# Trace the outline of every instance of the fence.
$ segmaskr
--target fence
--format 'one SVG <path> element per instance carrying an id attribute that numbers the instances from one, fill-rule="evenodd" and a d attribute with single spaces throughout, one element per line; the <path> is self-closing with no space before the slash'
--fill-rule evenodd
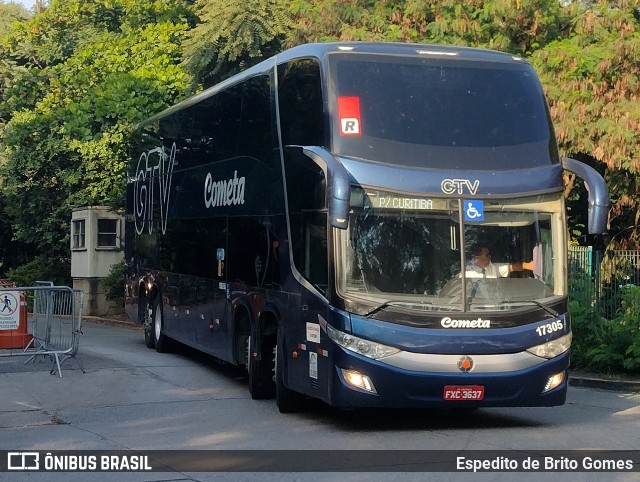
<path id="1" fill-rule="evenodd" d="M 77 355 L 82 324 L 83 291 L 64 286 L 54 286 L 49 282 L 38 282 L 32 287 L 0 287 L 2 293 L 6 300 L 5 307 L 7 312 L 8 326 L 14 326 L 26 324 L 26 330 L 32 339 L 23 347 L 0 350 L 0 356 L 11 356 L 22 355 L 30 357 L 24 363 L 35 362 L 41 357 L 48 358 L 51 362 L 51 374 L 57 373 L 62 377 L 61 364 L 66 360 L 72 358 L 76 361 L 80 369 L 84 373 L 82 365 L 76 356 Z M 14 306 L 19 303 L 27 306 L 17 312 Z M 11 325 L 10 315 L 16 318 L 16 323 Z"/>
<path id="2" fill-rule="evenodd" d="M 569 251 L 569 299 L 587 303 L 592 306 L 598 315 L 610 319 L 614 317 L 621 306 L 622 292 L 625 287 L 634 286 L 640 286 L 640 251 L 609 250 L 605 251 L 594 250 L 589 246 L 570 246 Z"/>

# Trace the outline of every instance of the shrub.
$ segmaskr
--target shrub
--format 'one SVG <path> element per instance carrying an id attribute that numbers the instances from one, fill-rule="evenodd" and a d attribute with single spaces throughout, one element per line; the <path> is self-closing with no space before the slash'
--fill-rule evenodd
<path id="1" fill-rule="evenodd" d="M 640 371 L 640 287 L 633 286 L 631 287 L 623 288 L 623 297 L 621 305 L 620 315 L 612 320 L 613 329 L 621 349 L 624 349 L 624 358 L 622 364 L 625 370 L 632 371 Z"/>
<path id="2" fill-rule="evenodd" d="M 572 356 L 572 366 L 607 373 L 637 373 L 640 369 L 640 287 L 627 287 L 622 290 L 622 298 L 620 308 L 613 319 L 602 318 L 589 306 L 576 301 L 570 302 L 570 309 L 572 316 L 573 343 Z"/>
<path id="3" fill-rule="evenodd" d="M 116 303 L 120 305 L 124 305 L 124 291 L 125 265 L 124 260 L 113 264 L 110 269 L 109 273 L 106 277 L 102 279 L 102 285 L 105 291 L 105 296 L 107 300 Z"/>
<path id="4" fill-rule="evenodd" d="M 54 285 L 61 286 L 71 286 L 71 276 L 70 259 L 55 259 L 51 257 L 39 256 L 27 263 L 7 271 L 7 278 L 18 286 L 34 286 L 37 281 L 51 281 Z"/>

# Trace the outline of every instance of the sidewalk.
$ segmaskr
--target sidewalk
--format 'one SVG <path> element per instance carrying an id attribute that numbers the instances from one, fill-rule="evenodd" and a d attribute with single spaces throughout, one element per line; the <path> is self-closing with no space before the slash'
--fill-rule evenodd
<path id="1" fill-rule="evenodd" d="M 622 375 L 617 376 L 613 375 L 608 375 L 586 372 L 579 370 L 570 370 L 569 375 L 569 384 L 572 386 L 594 388 L 617 391 L 640 392 L 640 376 Z M 132 329 L 142 330 L 142 325 L 134 323 L 125 315 L 121 315 L 116 317 L 105 317 L 83 316 L 83 322 L 96 323 L 121 326 Z"/>

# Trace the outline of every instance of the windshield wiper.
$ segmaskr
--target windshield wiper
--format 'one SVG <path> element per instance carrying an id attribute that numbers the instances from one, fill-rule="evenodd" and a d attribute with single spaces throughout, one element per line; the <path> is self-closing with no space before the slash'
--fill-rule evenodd
<path id="1" fill-rule="evenodd" d="M 388 307 L 398 303 L 404 303 L 401 301 L 388 300 L 381 304 L 364 314 L 361 316 L 368 317 Z"/>
<path id="2" fill-rule="evenodd" d="M 520 300 L 508 301 L 504 300 L 500 302 L 500 304 L 511 305 L 521 303 L 526 303 L 533 304 L 545 311 L 553 317 L 559 317 L 560 315 L 559 313 L 537 301 L 533 300 Z"/>
<path id="3" fill-rule="evenodd" d="M 423 310 L 427 310 L 431 311 L 434 307 L 432 303 L 428 302 L 414 302 L 402 300 L 388 300 L 372 309 L 361 316 L 368 317 L 390 306 L 399 306 L 407 309 L 411 309 L 417 306 L 422 307 Z"/>

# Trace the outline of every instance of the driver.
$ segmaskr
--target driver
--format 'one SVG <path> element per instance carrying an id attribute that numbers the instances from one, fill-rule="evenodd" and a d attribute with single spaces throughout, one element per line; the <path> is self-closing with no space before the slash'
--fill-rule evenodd
<path id="1" fill-rule="evenodd" d="M 525 269 L 533 270 L 533 261 L 527 262 L 520 261 L 512 263 L 492 263 L 489 247 L 483 243 L 478 243 L 471 248 L 471 261 L 467 264 L 465 272 L 467 278 L 490 278 L 507 277 L 511 271 L 521 271 Z"/>

